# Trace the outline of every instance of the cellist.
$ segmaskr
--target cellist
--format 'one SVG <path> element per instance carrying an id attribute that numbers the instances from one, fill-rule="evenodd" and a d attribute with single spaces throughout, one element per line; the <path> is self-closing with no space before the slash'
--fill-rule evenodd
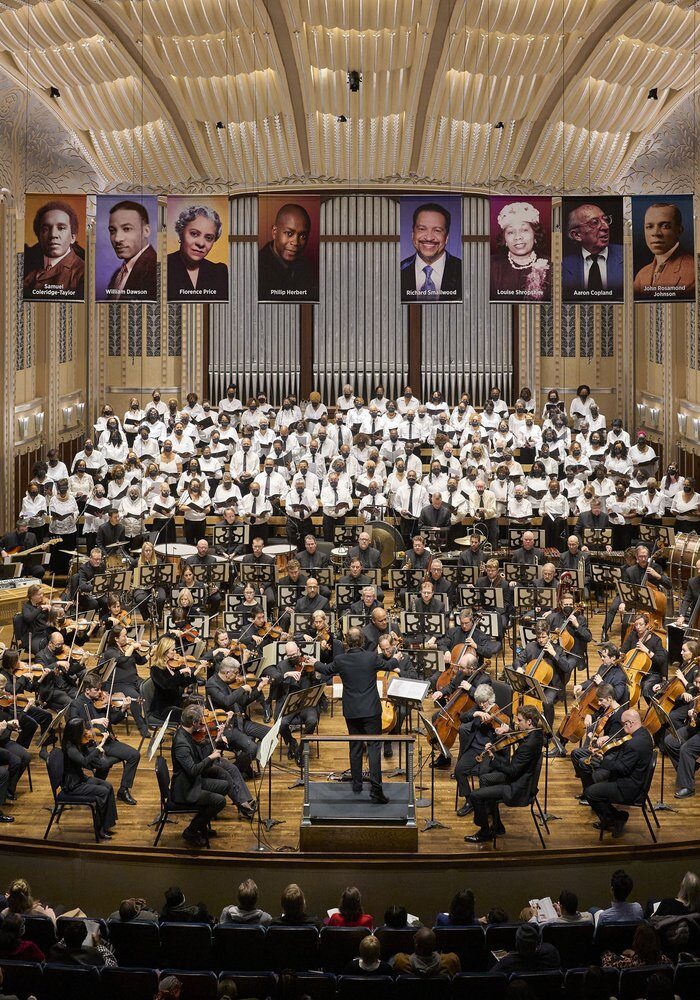
<path id="1" fill-rule="evenodd" d="M 662 683 L 666 673 L 668 655 L 662 644 L 662 640 L 649 628 L 649 617 L 643 613 L 635 615 L 630 631 L 622 645 L 621 652 L 623 656 L 635 648 L 651 658 L 651 666 L 644 679 L 642 686 L 642 694 L 648 700 L 653 694 L 654 688 Z"/>
<path id="2" fill-rule="evenodd" d="M 527 673 L 528 665 L 539 659 L 553 668 L 553 675 L 551 681 L 543 690 L 544 695 L 543 714 L 551 727 L 554 719 L 554 703 L 563 697 L 567 681 L 577 662 L 575 658 L 565 650 L 559 642 L 552 641 L 548 627 L 540 623 L 536 628 L 536 637 L 517 653 L 513 666 L 518 672 Z M 564 756 L 561 752 L 554 748 L 549 751 L 549 756 Z"/>
<path id="3" fill-rule="evenodd" d="M 605 684 L 612 687 L 615 700 L 621 704 L 627 702 L 629 693 L 627 676 L 620 664 L 620 653 L 617 647 L 612 643 L 608 642 L 599 647 L 600 658 L 601 662 L 598 670 L 592 678 L 584 680 L 581 684 L 576 684 L 573 690 L 574 696 L 577 697 L 592 685 L 599 685 Z"/>
<path id="4" fill-rule="evenodd" d="M 574 616 L 575 603 L 572 593 L 562 593 L 558 608 L 553 609 L 542 616 L 550 630 L 558 630 L 566 624 L 566 630 L 574 639 L 573 647 L 569 652 L 582 664 L 584 660 L 588 644 L 592 639 L 592 635 L 586 623 L 585 615 L 577 611 Z"/>
<path id="5" fill-rule="evenodd" d="M 464 646 L 476 655 L 480 664 L 486 659 L 496 656 L 501 650 L 502 646 L 500 641 L 489 636 L 478 625 L 472 610 L 464 607 L 459 614 L 459 624 L 447 630 L 445 634 L 436 641 L 437 648 L 443 651 L 445 667 L 449 668 L 452 664 L 452 651 L 459 646 Z M 431 678 L 431 688 L 435 686 L 440 673 L 436 673 Z"/>
<path id="6" fill-rule="evenodd" d="M 695 697 L 700 693 L 700 643 L 696 640 L 688 640 L 681 645 L 681 662 L 670 665 L 676 669 L 670 674 L 666 684 L 654 684 L 651 694 L 655 697 L 661 696 L 666 688 L 672 683 L 674 678 L 679 681 L 683 689 L 674 700 L 669 715 L 676 729 L 686 724 L 689 711 L 693 705 Z"/>
<path id="7" fill-rule="evenodd" d="M 473 699 L 476 688 L 482 684 L 491 684 L 490 676 L 480 667 L 476 653 L 471 649 L 459 657 L 459 668 L 451 681 L 442 688 L 435 691 L 431 696 L 434 702 L 447 704 L 455 693 L 461 688 Z M 435 760 L 434 767 L 438 769 L 448 769 L 451 765 L 451 757 L 447 757 L 440 753 Z"/>

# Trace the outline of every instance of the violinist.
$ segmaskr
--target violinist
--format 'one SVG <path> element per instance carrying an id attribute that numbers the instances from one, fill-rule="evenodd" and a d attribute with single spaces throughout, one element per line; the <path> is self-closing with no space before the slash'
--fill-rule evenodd
<path id="1" fill-rule="evenodd" d="M 256 757 L 258 743 L 267 735 L 269 727 L 252 721 L 248 714 L 249 707 L 259 702 L 263 705 L 265 720 L 269 720 L 265 701 L 264 690 L 269 682 L 264 676 L 255 687 L 246 681 L 239 661 L 229 655 L 221 659 L 216 672 L 206 682 L 205 689 L 207 698 L 215 708 L 233 713 L 231 721 L 225 732 L 228 742 L 228 747 L 236 753 L 237 761 L 240 771 L 248 777 L 251 773 L 251 762 Z"/>
<path id="2" fill-rule="evenodd" d="M 52 607 L 49 613 L 49 624 L 52 631 L 61 632 L 65 644 L 69 646 L 74 645 L 80 647 L 84 646 L 91 637 L 92 633 L 100 623 L 96 621 L 83 623 L 67 618 L 63 606 L 57 605 Z"/>
<path id="3" fill-rule="evenodd" d="M 279 661 L 277 666 L 283 678 L 285 696 L 291 692 L 308 688 L 320 683 L 315 671 L 315 662 L 312 658 L 303 656 L 296 641 L 288 641 L 285 645 L 285 657 Z M 295 759 L 301 765 L 299 744 L 290 730 L 293 725 L 300 725 L 302 735 L 311 735 L 317 731 L 319 720 L 319 705 L 306 708 L 295 714 L 283 716 L 280 731 L 287 748 L 288 759 Z M 276 717 L 281 712 L 284 696 L 277 700 Z"/>
<path id="4" fill-rule="evenodd" d="M 516 715 L 516 728 L 521 738 L 509 761 L 499 760 L 496 756 L 498 746 L 496 738 L 485 746 L 487 768 L 479 777 L 480 787 L 471 793 L 474 822 L 478 828 L 475 834 L 463 838 L 468 842 L 482 843 L 493 839 L 495 835 L 503 835 L 507 832 L 500 819 L 499 805 L 501 801 L 508 805 L 525 804 L 529 798 L 533 777 L 541 762 L 544 743 L 539 711 L 532 705 L 523 705 Z"/>
<path id="5" fill-rule="evenodd" d="M 102 682 L 98 674 L 90 673 L 85 676 L 83 690 L 71 704 L 68 713 L 69 720 L 81 719 L 92 727 L 96 745 L 86 753 L 86 764 L 98 778 L 106 779 L 112 767 L 120 761 L 123 765 L 122 780 L 116 797 L 121 801 L 131 806 L 137 804 L 131 793 L 141 755 L 135 748 L 118 740 L 114 735 L 112 727 L 126 718 L 130 699 L 120 699 L 119 707 L 112 705 L 110 697 L 103 691 Z"/>
<path id="6" fill-rule="evenodd" d="M 319 658 L 322 663 L 329 663 L 335 656 L 343 654 L 343 646 L 341 642 L 333 637 L 329 625 L 325 611 L 317 611 L 312 614 L 311 621 L 311 629 L 306 633 L 295 635 L 296 641 L 319 642 L 320 654 Z"/>
<path id="7" fill-rule="evenodd" d="M 152 655 L 150 670 L 150 677 L 154 685 L 154 690 L 149 715 L 161 724 L 172 711 L 171 720 L 179 721 L 181 713 L 182 692 L 193 683 L 193 668 L 187 665 L 181 666 L 182 657 L 178 653 L 175 639 L 170 636 L 163 636 L 159 641 Z"/>
<path id="8" fill-rule="evenodd" d="M 105 594 L 97 596 L 93 594 L 95 577 L 105 573 L 104 552 L 98 547 L 94 547 L 90 551 L 88 559 L 80 565 L 78 572 L 71 580 L 71 593 L 78 595 L 79 605 L 84 610 L 94 610 L 107 608 L 107 598 Z M 113 512 L 115 517 L 117 512 Z"/>
<path id="9" fill-rule="evenodd" d="M 103 661 L 115 660 L 116 689 L 131 699 L 129 707 L 140 734 L 146 739 L 150 733 L 143 715 L 141 692 L 142 681 L 138 671 L 138 665 L 144 666 L 148 661 L 149 648 L 147 644 L 137 644 L 128 638 L 127 629 L 122 625 L 117 625 L 111 630 L 111 634 L 103 653 Z"/>
<path id="10" fill-rule="evenodd" d="M 671 760 L 676 771 L 676 785 L 675 798 L 682 799 L 694 796 L 696 783 L 695 774 L 700 756 L 700 727 L 698 721 L 697 700 L 693 699 L 693 703 L 688 705 L 687 723 L 676 730 L 677 736 L 669 731 L 664 738 L 664 749 Z"/>
<path id="11" fill-rule="evenodd" d="M 394 634 L 381 634 L 377 646 L 377 654 L 382 664 L 383 669 L 388 673 L 395 672 L 400 678 L 419 679 L 418 672 L 407 654 L 401 651 L 396 643 Z M 405 702 L 402 701 L 395 705 L 396 722 L 389 732 L 399 734 L 409 712 Z M 391 759 L 393 755 L 393 745 L 387 741 L 384 745 L 384 759 Z"/>
<path id="12" fill-rule="evenodd" d="M 288 639 L 288 635 L 278 627 L 267 621 L 265 613 L 262 609 L 255 613 L 251 622 L 242 628 L 238 637 L 240 641 L 244 642 L 248 647 L 260 653 L 264 647 L 280 640 Z"/>
<path id="13" fill-rule="evenodd" d="M 210 676 L 217 671 L 219 665 L 225 656 L 232 656 L 231 649 L 232 641 L 228 633 L 225 629 L 216 629 L 213 634 L 213 647 L 202 655 L 202 660 L 207 663 L 207 674 Z M 246 654 L 243 658 L 243 662 L 248 658 Z M 247 649 L 243 650 L 247 654 Z"/>
<path id="14" fill-rule="evenodd" d="M 550 728 L 553 724 L 555 702 L 563 697 L 567 681 L 577 662 L 556 639 L 552 639 L 547 625 L 537 624 L 536 629 L 536 637 L 517 653 L 514 662 L 514 667 L 518 672 L 525 673 L 527 665 L 539 659 L 553 668 L 553 674 L 550 684 L 543 690 L 544 696 L 543 712 Z M 564 756 L 556 748 L 550 751 L 551 756 Z"/>
<path id="15" fill-rule="evenodd" d="M 114 835 L 113 829 L 117 820 L 117 811 L 113 788 L 110 783 L 96 777 L 86 775 L 84 769 L 92 769 L 87 758 L 95 747 L 88 747 L 90 740 L 86 738 L 85 723 L 82 718 L 77 717 L 68 721 L 65 726 L 62 746 L 63 758 L 63 773 L 61 789 L 70 794 L 72 798 L 88 803 L 95 802 L 97 809 L 98 840 L 110 840 Z"/>
<path id="16" fill-rule="evenodd" d="M 51 630 L 48 618 L 51 607 L 49 600 L 44 594 L 41 584 L 29 585 L 27 592 L 27 599 L 22 608 L 22 624 L 23 628 L 22 643 L 24 649 L 28 651 L 31 640 L 32 652 L 36 653 L 47 645 Z"/>
<path id="17" fill-rule="evenodd" d="M 578 798 L 583 805 L 588 804 L 585 795 L 586 789 L 593 781 L 593 762 L 587 763 L 591 751 L 605 743 L 606 739 L 622 729 L 622 716 L 624 709 L 620 706 L 626 703 L 616 697 L 612 685 L 605 682 L 599 684 L 597 693 L 599 708 L 585 718 L 586 732 L 582 745 L 573 749 L 571 753 L 571 759 L 575 774 L 582 782 L 582 793 Z"/>
<path id="18" fill-rule="evenodd" d="M 644 679 L 642 686 L 642 693 L 647 700 L 652 696 L 655 687 L 661 684 L 666 672 L 668 655 L 663 646 L 662 640 L 649 628 L 649 619 L 647 615 L 642 613 L 635 616 L 630 631 L 621 648 L 621 654 L 623 655 L 634 649 L 641 651 L 651 658 L 651 666 Z"/>
<path id="19" fill-rule="evenodd" d="M 20 727 L 19 744 L 28 748 L 37 726 L 43 734 L 50 724 L 52 719 L 51 713 L 37 706 L 35 701 L 39 685 L 39 677 L 33 677 L 26 673 L 20 672 L 22 667 L 17 650 L 7 649 L 3 651 L 0 667 L 0 683 L 5 680 L 5 691 L 15 696 L 20 695 L 26 695 L 26 707 L 18 713 Z"/>
<path id="20" fill-rule="evenodd" d="M 470 775 L 484 773 L 491 768 L 491 762 L 485 759 L 479 764 L 475 758 L 484 751 L 487 743 L 492 742 L 494 734 L 501 735 L 510 730 L 510 721 L 504 713 L 499 712 L 494 691 L 490 684 L 480 683 L 474 691 L 475 706 L 462 715 L 459 730 L 459 744 L 458 759 L 454 772 L 459 796 L 465 801 L 457 810 L 457 815 L 461 817 L 469 815 L 472 811 Z"/>
<path id="21" fill-rule="evenodd" d="M 592 641 L 592 635 L 586 623 L 586 619 L 580 608 L 575 608 L 574 596 L 569 593 L 562 593 L 558 608 L 545 613 L 543 617 L 551 631 L 560 629 L 566 625 L 565 631 L 571 635 L 574 641 L 572 649 L 568 652 L 582 665 L 584 661 L 588 644 Z"/>
<path id="22" fill-rule="evenodd" d="M 627 676 L 620 663 L 620 654 L 618 648 L 613 644 L 608 642 L 599 647 L 601 664 L 594 676 L 575 685 L 573 689 L 574 696 L 577 697 L 592 685 L 599 686 L 605 684 L 612 687 L 615 701 L 621 704 L 626 703 L 629 698 L 629 693 Z"/>
<path id="23" fill-rule="evenodd" d="M 207 778 L 225 781 L 227 785 L 226 793 L 242 818 L 252 820 L 257 809 L 257 805 L 246 784 L 238 764 L 224 757 L 223 753 L 230 748 L 229 736 L 232 729 L 225 724 L 214 729 L 206 717 L 206 709 L 198 702 L 193 702 L 191 706 L 199 711 L 199 718 L 194 734 L 200 759 L 206 762 Z M 209 760 L 212 749 L 221 751 L 221 756 L 215 761 Z M 183 713 L 188 709 L 183 709 Z"/>
<path id="24" fill-rule="evenodd" d="M 58 711 L 68 706 L 77 693 L 78 677 L 84 672 L 80 664 L 74 660 L 69 660 L 69 651 L 64 645 L 63 637 L 60 632 L 52 632 L 48 644 L 35 656 L 33 663 L 44 670 L 44 675 L 40 678 L 37 690 L 39 700 L 43 706 Z"/>
<path id="25" fill-rule="evenodd" d="M 132 615 L 123 608 L 121 602 L 121 598 L 119 594 L 112 592 L 107 596 L 107 612 L 103 617 L 103 621 L 106 629 L 112 628 L 116 626 L 123 626 L 127 628 L 131 628 L 133 623 Z"/>
<path id="26" fill-rule="evenodd" d="M 194 615 L 198 615 L 203 613 L 202 607 L 204 598 L 203 587 L 194 575 L 191 567 L 185 565 L 179 583 L 180 588 L 175 605 L 174 610 L 179 608 L 185 612 L 185 621 Z"/>
<path id="27" fill-rule="evenodd" d="M 613 803 L 634 803 L 642 791 L 653 752 L 653 740 L 642 724 L 639 713 L 633 709 L 627 709 L 622 715 L 622 727 L 628 739 L 618 747 L 602 756 L 599 748 L 595 754 L 600 757 L 600 764 L 595 766 L 592 773 L 592 782 L 585 791 L 586 799 L 600 819 L 594 825 L 595 829 L 611 830 L 614 839 L 620 837 L 629 818 L 628 811 L 616 809 Z"/>
<path id="28" fill-rule="evenodd" d="M 384 635 L 389 636 L 394 642 L 402 637 L 398 621 L 391 618 L 385 608 L 378 606 L 372 610 L 369 621 L 362 629 L 364 649 L 375 649 Z"/>
<path id="29" fill-rule="evenodd" d="M 30 763 L 31 756 L 27 748 L 33 734 L 36 730 L 36 723 L 25 716 L 23 725 L 22 717 L 23 713 L 16 711 L 13 704 L 6 707 L 0 707 L 0 765 L 8 766 L 8 787 L 5 798 L 14 802 L 18 782 Z M 7 689 L 4 676 L 0 676 L 0 700 Z"/>
<path id="30" fill-rule="evenodd" d="M 183 839 L 190 845 L 200 848 L 206 846 L 206 831 L 212 820 L 225 808 L 230 786 L 227 778 L 218 777 L 211 772 L 222 757 L 222 751 L 214 747 L 204 756 L 209 747 L 195 738 L 195 733 L 200 734 L 202 727 L 202 707 L 193 703 L 182 711 L 181 723 L 173 737 L 171 750 L 173 771 L 169 795 L 174 803 L 196 808 L 197 812 L 182 833 Z"/>

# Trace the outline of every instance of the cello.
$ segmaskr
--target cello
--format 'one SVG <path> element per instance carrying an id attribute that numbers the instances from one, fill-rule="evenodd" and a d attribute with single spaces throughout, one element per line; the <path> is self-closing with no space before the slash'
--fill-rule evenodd
<path id="1" fill-rule="evenodd" d="M 480 620 L 481 614 L 475 613 L 473 619 L 473 624 L 465 642 L 457 644 L 450 650 L 450 665 L 440 675 L 436 683 L 436 689 L 441 690 L 453 681 L 459 671 L 463 666 L 464 660 L 472 648 L 469 643 Z"/>
<path id="2" fill-rule="evenodd" d="M 598 684 L 593 682 L 576 697 L 568 714 L 561 723 L 557 733 L 558 737 L 567 741 L 577 741 L 581 742 L 586 734 L 585 716 L 591 714 L 599 707 L 598 698 Z M 606 676 L 613 667 L 620 664 L 618 659 L 604 670 L 600 677 L 603 683 Z"/>
<path id="3" fill-rule="evenodd" d="M 462 714 L 474 707 L 475 702 L 472 696 L 473 685 L 468 692 L 460 685 L 447 703 L 439 708 L 432 718 L 433 724 L 444 746 L 448 749 L 454 744 L 458 734 Z M 477 667 L 476 670 L 487 671 L 491 665 L 489 660 L 485 660 L 481 668 Z"/>
<path id="4" fill-rule="evenodd" d="M 661 684 L 660 690 L 653 694 L 654 699 L 667 714 L 673 709 L 678 698 L 686 692 L 688 682 L 684 669 L 676 662 L 671 666 L 675 668 L 674 674 Z M 645 715 L 643 725 L 653 737 L 663 725 L 652 704 Z M 689 670 L 700 662 L 700 657 L 696 657 L 687 664 L 685 669 Z"/>

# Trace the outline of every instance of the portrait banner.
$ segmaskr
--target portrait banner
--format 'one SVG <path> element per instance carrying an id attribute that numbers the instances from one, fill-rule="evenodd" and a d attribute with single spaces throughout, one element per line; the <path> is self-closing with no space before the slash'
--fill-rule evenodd
<path id="1" fill-rule="evenodd" d="M 258 301 L 263 302 L 319 302 L 319 287 L 320 196 L 288 196 L 262 195 L 258 199 Z"/>
<path id="2" fill-rule="evenodd" d="M 563 197 L 562 202 L 562 301 L 569 303 L 622 303 L 624 299 L 623 199 L 619 197 Z"/>
<path id="3" fill-rule="evenodd" d="M 229 244 L 228 199 L 226 195 L 174 195 L 167 198 L 166 222 L 167 234 L 167 298 L 169 302 L 191 303 L 204 302 L 229 302 Z"/>
<path id="4" fill-rule="evenodd" d="M 67 302 L 85 302 L 86 195 L 65 195 L 27 194 L 25 200 L 23 298 L 28 301 Z"/>
<path id="5" fill-rule="evenodd" d="M 152 302 L 158 298 L 157 261 L 158 202 L 156 196 L 97 195 L 96 203 L 95 301 L 100 302 Z"/>
<path id="6" fill-rule="evenodd" d="M 633 262 L 633 290 L 635 302 L 695 301 L 696 273 L 694 243 L 693 195 L 632 196 Z"/>
<path id="7" fill-rule="evenodd" d="M 552 293 L 551 224 L 551 197 L 491 196 L 489 200 L 490 206 L 490 302 L 551 302 Z"/>
<path id="8" fill-rule="evenodd" d="M 401 301 L 408 304 L 423 303 L 461 302 L 463 298 L 462 254 L 462 200 L 460 196 L 438 195 L 434 197 L 409 196 L 400 198 L 400 267 Z"/>

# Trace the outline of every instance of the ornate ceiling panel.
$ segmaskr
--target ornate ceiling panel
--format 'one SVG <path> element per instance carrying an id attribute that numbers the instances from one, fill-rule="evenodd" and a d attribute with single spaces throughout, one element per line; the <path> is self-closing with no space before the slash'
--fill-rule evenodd
<path id="1" fill-rule="evenodd" d="M 0 3 L 0 70 L 36 97 L 35 106 L 58 120 L 107 189 L 208 190 L 233 191 L 323 185 L 433 185 L 450 188 L 565 191 L 622 189 L 637 157 L 697 86 L 698 3 L 687 0 L 376 0 L 6 0 Z M 363 75 L 358 92 L 348 90 L 348 71 Z M 49 97 L 51 86 L 60 89 L 59 99 Z M 656 87 L 658 101 L 646 97 Z"/>

